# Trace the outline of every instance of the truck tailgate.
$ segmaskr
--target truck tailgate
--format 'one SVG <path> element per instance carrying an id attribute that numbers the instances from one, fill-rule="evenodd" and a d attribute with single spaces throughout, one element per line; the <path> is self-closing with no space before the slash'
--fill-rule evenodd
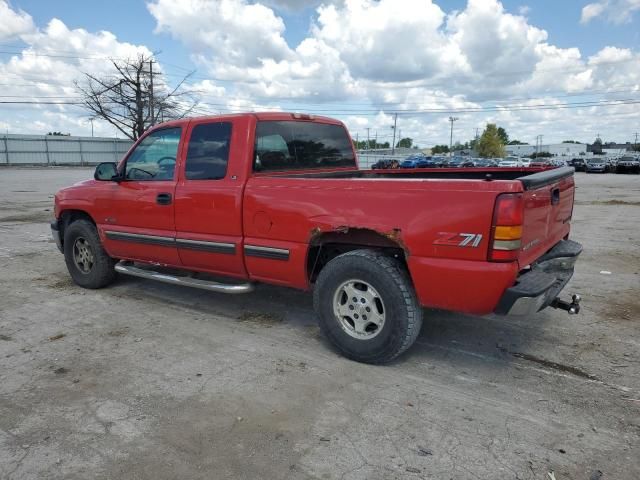
<path id="1" fill-rule="evenodd" d="M 521 268 L 529 265 L 568 235 L 573 208 L 575 186 L 572 167 L 562 167 L 541 172 L 520 178 L 525 190 L 523 194 L 524 200 L 524 219 L 519 263 Z"/>

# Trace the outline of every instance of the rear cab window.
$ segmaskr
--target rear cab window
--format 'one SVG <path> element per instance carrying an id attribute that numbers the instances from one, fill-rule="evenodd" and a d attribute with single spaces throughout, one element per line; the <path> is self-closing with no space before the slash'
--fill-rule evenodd
<path id="1" fill-rule="evenodd" d="M 340 125 L 300 121 L 259 121 L 256 128 L 256 134 L 253 169 L 256 172 L 279 171 L 310 169 L 328 169 L 342 167 L 357 168 L 350 137 L 344 127 Z"/>
<path id="2" fill-rule="evenodd" d="M 226 176 L 229 154 L 232 126 L 230 122 L 200 123 L 193 128 L 189 142 L 186 157 L 185 176 L 187 180 L 220 180 Z"/>

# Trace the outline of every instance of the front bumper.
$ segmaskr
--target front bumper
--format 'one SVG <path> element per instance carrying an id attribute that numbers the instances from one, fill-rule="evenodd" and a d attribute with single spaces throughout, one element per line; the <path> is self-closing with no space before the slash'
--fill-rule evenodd
<path id="1" fill-rule="evenodd" d="M 64 253 L 61 238 L 58 220 L 52 220 L 50 226 L 51 226 L 51 230 L 52 236 L 55 242 L 57 247 L 61 253 Z"/>
<path id="2" fill-rule="evenodd" d="M 570 240 L 562 240 L 532 265 L 530 270 L 518 277 L 516 285 L 507 289 L 501 298 L 494 313 L 502 315 L 525 315 L 537 312 L 552 304 L 562 290 L 572 277 L 575 263 L 582 250 L 581 244 Z"/>

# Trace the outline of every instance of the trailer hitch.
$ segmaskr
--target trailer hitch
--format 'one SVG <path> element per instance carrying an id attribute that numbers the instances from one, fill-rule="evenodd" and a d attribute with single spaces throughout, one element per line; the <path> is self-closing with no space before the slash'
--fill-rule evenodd
<path id="1" fill-rule="evenodd" d="M 581 297 L 577 294 L 573 294 L 571 298 L 573 299 L 570 303 L 562 300 L 558 297 L 553 300 L 550 306 L 553 308 L 564 310 L 571 314 L 576 314 L 580 312 L 580 307 Z"/>

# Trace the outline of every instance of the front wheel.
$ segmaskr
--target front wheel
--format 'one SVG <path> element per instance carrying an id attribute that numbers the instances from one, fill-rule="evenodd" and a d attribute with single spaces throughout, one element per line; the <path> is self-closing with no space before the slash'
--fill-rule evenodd
<path id="1" fill-rule="evenodd" d="M 77 220 L 69 225 L 65 230 L 64 237 L 64 251 L 65 261 L 69 272 L 75 283 L 84 288 L 93 289 L 101 288 L 108 285 L 116 279 L 116 273 L 114 269 L 115 260 L 108 256 L 102 245 L 95 225 L 87 220 Z"/>
<path id="2" fill-rule="evenodd" d="M 419 305 L 410 279 L 404 267 L 397 259 L 372 250 L 354 250 L 336 257 L 325 266 L 318 277 L 314 291 L 314 307 L 319 318 L 320 328 L 326 336 L 347 358 L 366 363 L 385 363 L 394 359 L 410 347 L 417 338 L 422 322 L 422 311 Z"/>

